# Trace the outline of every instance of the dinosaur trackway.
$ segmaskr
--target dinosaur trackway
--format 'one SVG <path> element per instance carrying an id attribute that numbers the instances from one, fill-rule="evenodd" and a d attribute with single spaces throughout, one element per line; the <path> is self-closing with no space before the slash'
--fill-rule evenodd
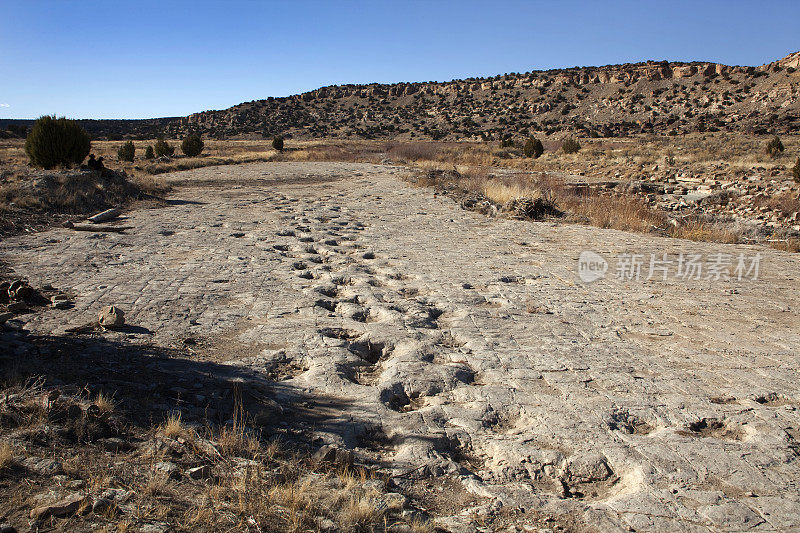
<path id="1" fill-rule="evenodd" d="M 180 347 L 190 339 L 201 341 L 195 354 L 249 369 L 264 381 L 274 405 L 272 423 L 295 424 L 315 441 L 352 448 L 358 461 L 374 464 L 403 480 L 447 478 L 493 508 L 571 517 L 575 524 L 604 530 L 787 530 L 800 528 L 800 372 L 800 256 L 762 248 L 681 241 L 573 225 L 492 219 L 459 208 L 452 200 L 402 182 L 400 168 L 344 163 L 271 163 L 198 169 L 166 176 L 176 187 L 166 208 L 136 210 L 128 214 L 129 234 L 96 234 L 59 229 L 3 241 L 0 257 L 34 284 L 49 283 L 74 294 L 75 308 L 28 315 L 28 330 L 55 335 L 91 319 L 104 304 L 119 306 L 135 329 L 110 333 L 131 342 Z M 645 279 L 650 254 L 752 255 L 761 252 L 759 279 Z M 636 253 L 646 258 L 640 279 L 619 280 L 611 267 L 605 279 L 585 284 L 577 275 L 578 257 L 587 249 L 609 258 Z M 439 522 L 451 528 L 470 527 L 470 514 L 457 512 Z"/>

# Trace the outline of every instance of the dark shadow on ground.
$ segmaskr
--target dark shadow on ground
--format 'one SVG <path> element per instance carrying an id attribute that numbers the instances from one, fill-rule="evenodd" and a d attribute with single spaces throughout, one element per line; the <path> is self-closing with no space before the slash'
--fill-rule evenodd
<path id="1" fill-rule="evenodd" d="M 45 389 L 52 387 L 81 393 L 93 399 L 99 393 L 112 397 L 117 408 L 131 424 L 146 429 L 162 423 L 171 414 L 179 412 L 185 422 L 213 428 L 233 423 L 234 413 L 242 413 L 247 425 L 266 439 L 276 438 L 310 450 L 323 444 L 318 437 L 321 433 L 334 435 L 347 446 L 375 451 L 392 448 L 372 413 L 363 412 L 346 398 L 311 394 L 286 381 L 270 381 L 265 373 L 255 372 L 243 367 L 200 360 L 187 349 L 172 349 L 105 338 L 102 333 L 56 336 L 35 335 L 7 327 L 0 332 L 0 384 L 19 384 L 42 377 Z"/>
<path id="2" fill-rule="evenodd" d="M 166 205 L 172 206 L 191 205 L 206 205 L 206 203 L 198 201 L 181 199 L 166 199 L 165 201 Z"/>
<path id="3" fill-rule="evenodd" d="M 190 351 L 163 348 L 144 344 L 135 344 L 103 338 L 102 334 L 86 335 L 42 336 L 6 329 L 0 335 L 0 380 L 7 384 L 24 382 L 39 376 L 44 379 L 44 386 L 81 390 L 94 398 L 100 392 L 113 397 L 117 408 L 123 410 L 130 422 L 143 428 L 162 423 L 169 414 L 179 411 L 184 421 L 215 426 L 229 423 L 237 410 L 243 411 L 246 421 L 255 429 L 262 429 L 266 435 L 278 430 L 283 437 L 304 438 L 307 426 L 333 432 L 336 427 L 326 425 L 333 412 L 341 412 L 347 408 L 346 402 L 338 398 L 312 398 L 298 388 L 279 382 L 271 382 L 261 375 L 240 367 L 192 359 Z M 301 421 L 296 416 L 295 410 L 303 412 Z M 318 405 L 319 409 L 307 408 Z"/>

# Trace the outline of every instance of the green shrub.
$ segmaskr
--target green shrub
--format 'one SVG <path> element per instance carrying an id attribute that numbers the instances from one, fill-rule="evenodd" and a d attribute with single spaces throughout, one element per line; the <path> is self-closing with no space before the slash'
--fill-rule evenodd
<path id="1" fill-rule="evenodd" d="M 525 144 L 523 148 L 523 152 L 526 157 L 532 158 L 536 158 L 540 157 L 543 153 L 544 149 L 542 143 L 537 139 L 533 137 L 529 137 Z"/>
<path id="2" fill-rule="evenodd" d="M 63 117 L 57 119 L 55 116 L 43 116 L 35 121 L 32 129 L 26 140 L 25 150 L 33 166 L 49 169 L 59 166 L 68 166 L 79 165 L 90 152 L 91 142 L 88 134 L 76 121 L 67 119 Z"/>
<path id="3" fill-rule="evenodd" d="M 272 145 L 273 149 L 277 150 L 282 152 L 284 148 L 284 138 L 279 135 L 274 137 L 272 141 Z"/>
<path id="4" fill-rule="evenodd" d="M 163 138 L 159 138 L 154 145 L 155 153 L 156 157 L 171 156 L 174 154 L 174 147 L 167 143 Z"/>
<path id="5" fill-rule="evenodd" d="M 153 146 L 152 145 L 148 145 L 145 152 L 145 159 L 154 159 L 155 155 Z"/>
<path id="6" fill-rule="evenodd" d="M 571 137 L 564 140 L 561 147 L 564 153 L 567 154 L 577 153 L 581 148 L 581 146 L 578 141 Z"/>
<path id="7" fill-rule="evenodd" d="M 129 140 L 119 146 L 118 151 L 118 159 L 121 161 L 126 161 L 130 162 L 134 161 L 135 153 L 135 147 L 133 141 Z"/>
<path id="8" fill-rule="evenodd" d="M 800 157 L 798 157 L 794 166 L 792 170 L 792 174 L 796 182 L 800 183 Z"/>
<path id="9" fill-rule="evenodd" d="M 181 145 L 181 149 L 185 155 L 190 157 L 194 157 L 199 156 L 203 149 L 204 144 L 199 134 L 189 134 L 183 141 Z"/>
<path id="10" fill-rule="evenodd" d="M 28 133 L 28 129 L 25 125 L 12 124 L 14 123 L 8 125 L 7 130 L 14 135 L 21 138 L 27 137 Z"/>
<path id="11" fill-rule="evenodd" d="M 783 153 L 784 147 L 779 137 L 776 136 L 768 142 L 766 148 L 766 152 L 772 157 L 776 157 Z"/>

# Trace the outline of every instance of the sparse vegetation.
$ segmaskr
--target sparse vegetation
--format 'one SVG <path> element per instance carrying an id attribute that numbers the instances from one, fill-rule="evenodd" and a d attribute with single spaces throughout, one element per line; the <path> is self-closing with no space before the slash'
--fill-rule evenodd
<path id="1" fill-rule="evenodd" d="M 130 162 L 134 161 L 135 155 L 135 146 L 133 142 L 129 140 L 122 144 L 119 148 L 117 153 L 119 161 L 125 161 Z"/>
<path id="2" fill-rule="evenodd" d="M 251 416 L 238 399 L 231 399 L 234 423 L 218 425 L 197 419 L 185 422 L 179 413 L 170 414 L 162 425 L 153 427 L 148 421 L 158 412 L 139 413 L 117 408 L 106 393 L 99 393 L 91 403 L 81 394 L 82 388 L 45 386 L 46 378 L 30 380 L 23 368 L 48 364 L 32 355 L 0 389 L 4 401 L 0 403 L 0 480 L 3 492 L 15 491 L 19 497 L 0 503 L 0 512 L 13 523 L 28 519 L 36 503 L 34 497 L 49 490 L 64 492 L 65 486 L 51 472 L 64 471 L 72 485 L 71 494 L 87 494 L 87 499 L 57 520 L 73 529 L 90 530 L 113 527 L 117 530 L 137 529 L 154 521 L 182 530 L 225 531 L 299 531 L 320 530 L 320 523 L 335 531 L 392 531 L 395 527 L 411 531 L 432 532 L 432 525 L 414 512 L 405 517 L 406 499 L 390 498 L 384 477 L 367 467 L 343 465 L 312 460 L 310 450 L 295 446 L 287 447 L 264 437 L 246 425 Z M 9 431 L 27 443 L 23 454 L 42 470 L 16 473 L 15 449 L 4 439 Z M 122 390 L 121 406 L 132 405 L 136 387 Z M 111 492 L 105 508 L 98 508 L 96 502 Z M 0 363 L 4 376 L 11 377 L 7 367 Z"/>
<path id="3" fill-rule="evenodd" d="M 172 438 L 186 438 L 189 434 L 189 430 L 183 425 L 182 416 L 179 412 L 170 414 L 160 428 L 162 433 L 166 436 Z"/>
<path id="4" fill-rule="evenodd" d="M 152 145 L 148 145 L 146 149 L 144 157 L 148 160 L 151 160 L 155 158 L 155 154 L 154 149 Z"/>
<path id="5" fill-rule="evenodd" d="M 531 158 L 539 158 L 543 154 L 544 150 L 543 146 L 540 140 L 533 137 L 529 137 L 525 144 L 523 148 L 523 152 L 526 157 Z"/>
<path id="6" fill-rule="evenodd" d="M 792 169 L 792 173 L 794 180 L 798 183 L 800 183 L 800 157 L 798 157 Z"/>
<path id="7" fill-rule="evenodd" d="M 154 145 L 155 155 L 158 157 L 168 157 L 174 155 L 174 147 L 162 138 L 158 138 Z"/>
<path id="8" fill-rule="evenodd" d="M 784 151 L 784 146 L 781 140 L 777 135 L 767 143 L 766 150 L 767 154 L 774 158 L 780 156 Z"/>
<path id="9" fill-rule="evenodd" d="M 36 120 L 31 131 L 25 142 L 25 151 L 29 158 L 31 165 L 47 169 L 51 169 L 58 166 L 69 167 L 80 164 L 88 155 L 91 148 L 91 144 L 88 134 L 74 121 L 63 117 L 59 118 L 52 116 L 43 116 Z"/>
<path id="10" fill-rule="evenodd" d="M 115 407 L 113 399 L 107 395 L 102 392 L 99 392 L 93 404 L 93 405 L 97 407 L 99 413 L 103 416 L 109 415 L 113 412 Z"/>
<path id="11" fill-rule="evenodd" d="M 2 442 L 0 445 L 0 474 L 4 471 L 9 469 L 13 466 L 14 462 L 13 449 L 11 445 L 7 442 Z"/>
<path id="12" fill-rule="evenodd" d="M 272 148 L 280 152 L 284 151 L 284 138 L 281 136 L 275 136 L 272 141 Z"/>
<path id="13" fill-rule="evenodd" d="M 191 134 L 184 139 L 181 145 L 181 149 L 186 156 L 191 157 L 197 157 L 203 151 L 204 143 L 201 138 L 199 134 Z"/>
<path id="14" fill-rule="evenodd" d="M 28 129 L 26 126 L 18 124 L 8 124 L 7 131 L 16 136 L 21 138 L 25 138 L 28 134 Z"/>
<path id="15" fill-rule="evenodd" d="M 573 138 L 569 137 L 563 141 L 561 147 L 562 151 L 566 154 L 571 154 L 576 153 L 581 150 L 581 146 L 579 142 Z"/>

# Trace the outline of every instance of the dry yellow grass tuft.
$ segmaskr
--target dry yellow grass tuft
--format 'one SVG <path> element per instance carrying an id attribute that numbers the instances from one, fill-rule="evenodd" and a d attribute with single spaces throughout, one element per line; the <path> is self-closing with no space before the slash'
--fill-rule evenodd
<path id="1" fill-rule="evenodd" d="M 169 487 L 169 479 L 167 475 L 159 472 L 152 472 L 148 478 L 142 489 L 142 494 L 151 499 L 155 499 L 162 496 L 166 496 L 171 494 Z"/>
<path id="2" fill-rule="evenodd" d="M 483 187 L 483 194 L 491 201 L 499 205 L 503 205 L 515 198 L 526 198 L 535 199 L 541 197 L 540 191 L 515 184 L 507 184 L 502 182 L 492 181 L 487 181 Z"/>
<path id="3" fill-rule="evenodd" d="M 597 227 L 642 232 L 648 232 L 660 227 L 664 228 L 666 221 L 666 217 L 648 206 L 646 202 L 637 198 L 606 195 L 559 194 L 556 198 L 556 202 L 561 208 L 578 217 L 583 217 L 589 224 Z"/>
<path id="4" fill-rule="evenodd" d="M 102 392 L 100 392 L 93 403 L 100 411 L 100 415 L 107 415 L 111 414 L 114 410 L 115 406 L 113 399 Z"/>
<path id="5" fill-rule="evenodd" d="M 245 413 L 243 408 L 241 402 L 237 401 L 234 406 L 233 424 L 230 426 L 224 426 L 219 432 L 215 440 L 222 454 L 226 456 L 235 456 L 252 458 L 257 457 L 261 449 L 261 443 L 257 437 L 248 433 L 245 418 Z"/>
<path id="6" fill-rule="evenodd" d="M 191 435 L 191 431 L 183 423 L 181 413 L 174 413 L 169 415 L 164 423 L 159 428 L 162 434 L 167 437 L 176 439 L 180 437 L 185 438 L 189 438 Z"/>
<path id="7" fill-rule="evenodd" d="M 379 521 L 383 514 L 376 499 L 369 496 L 351 496 L 346 502 L 339 514 L 339 520 L 342 525 L 349 529 L 360 529 Z"/>
<path id="8" fill-rule="evenodd" d="M 701 221 L 691 221 L 672 228 L 669 233 L 670 236 L 694 241 L 717 242 L 733 244 L 741 241 L 741 235 L 731 229 Z"/>
<path id="9" fill-rule="evenodd" d="M 8 442 L 4 442 L 0 444 L 0 472 L 11 468 L 15 464 L 12 446 Z"/>

